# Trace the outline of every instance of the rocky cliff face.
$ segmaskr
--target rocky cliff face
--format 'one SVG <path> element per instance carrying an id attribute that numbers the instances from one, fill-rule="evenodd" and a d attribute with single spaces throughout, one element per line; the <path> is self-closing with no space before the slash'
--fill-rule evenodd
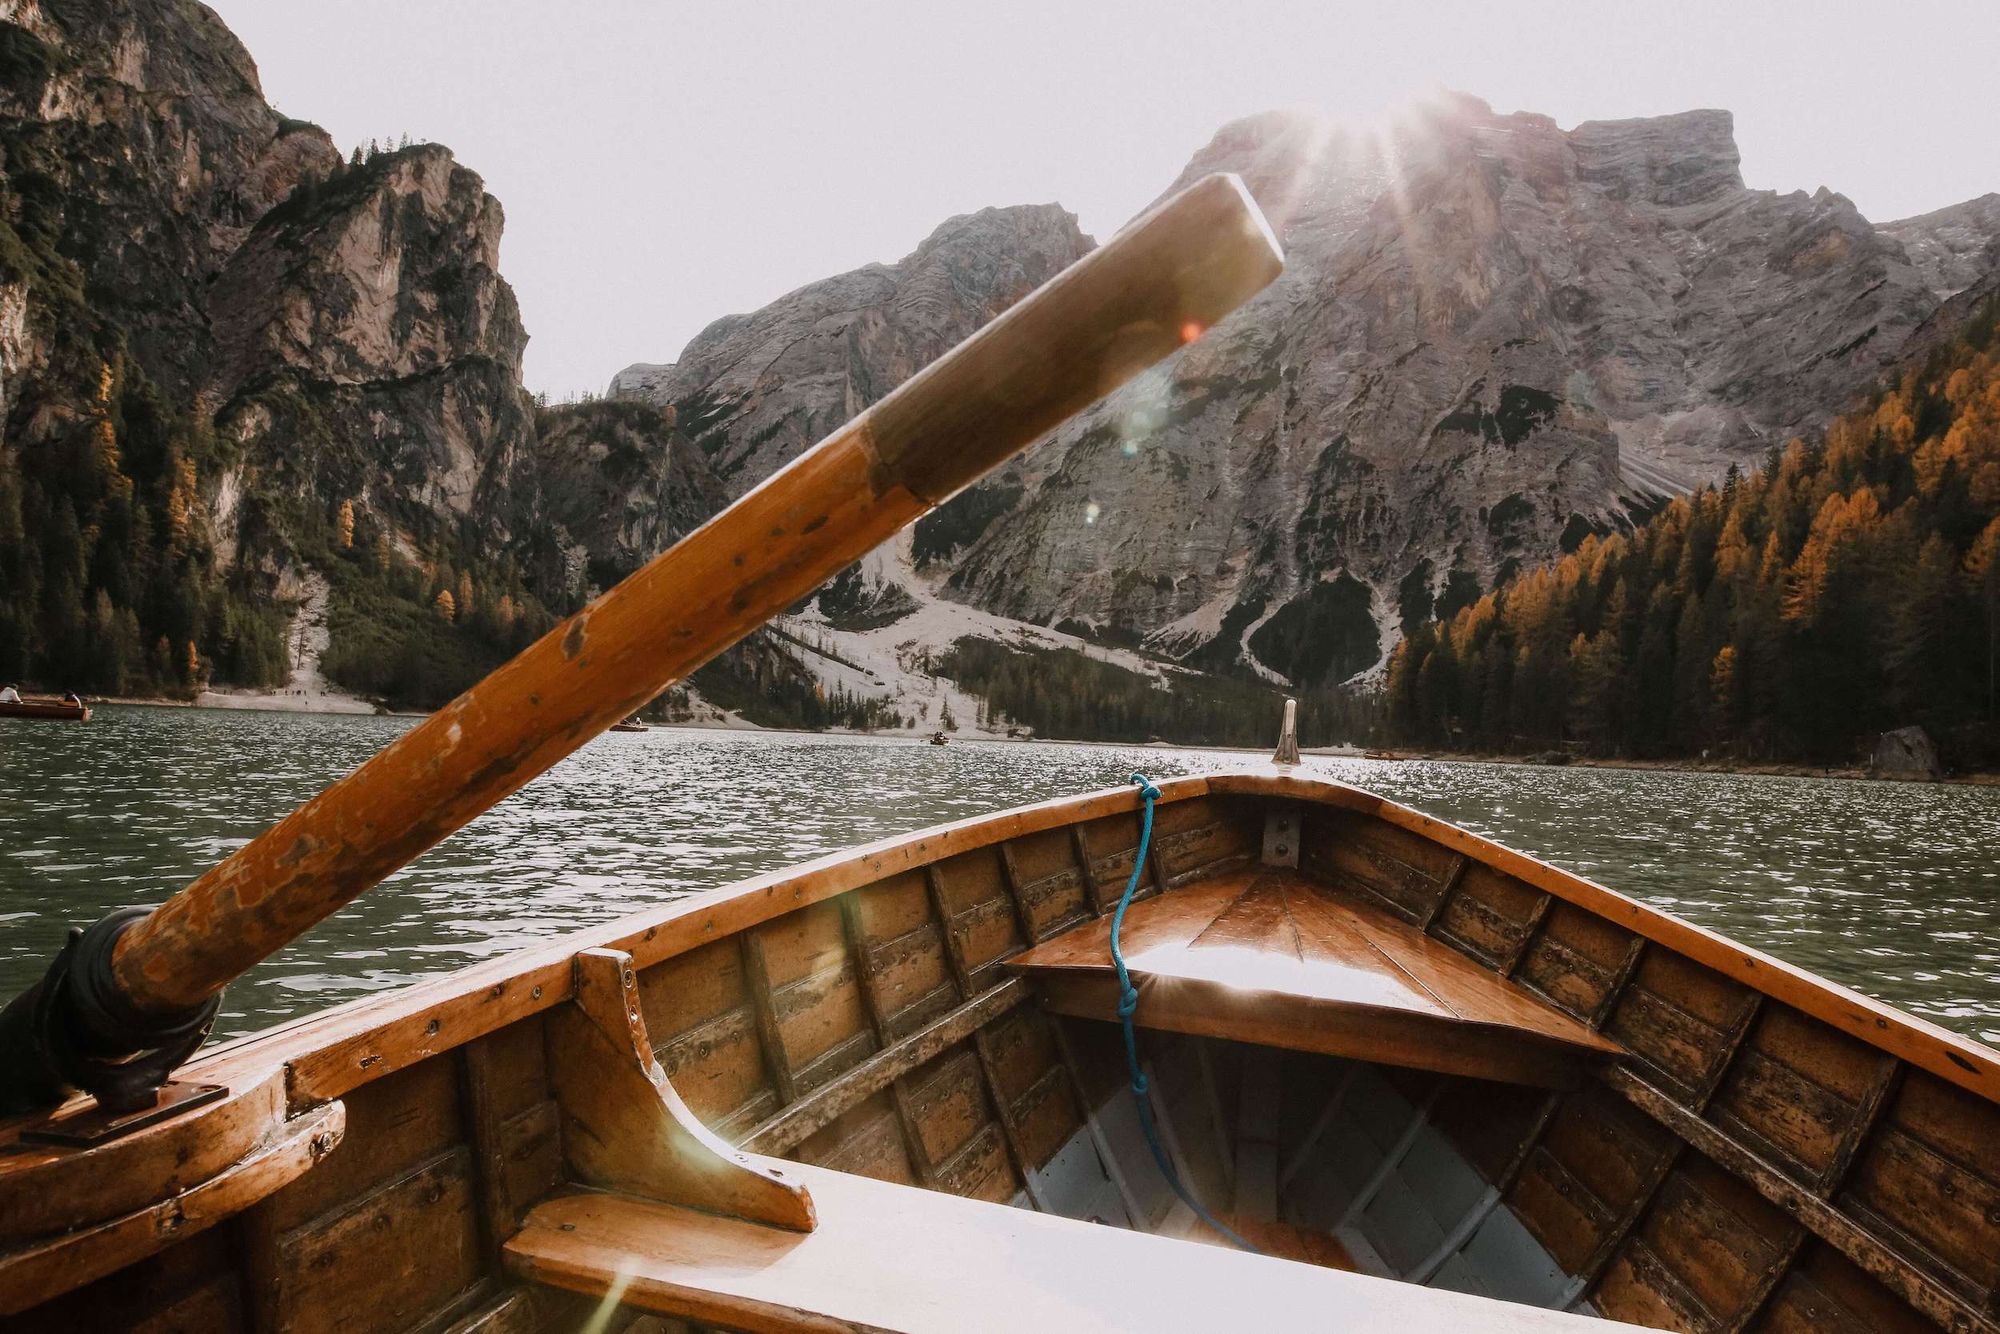
<path id="1" fill-rule="evenodd" d="M 753 314 L 727 317 L 703 330 L 673 365 L 633 365 L 613 378 L 611 394 L 673 408 L 684 431 L 712 462 L 732 494 L 739 494 L 867 407 L 1027 293 L 1088 252 L 1093 243 L 1060 206 L 991 208 L 944 223 L 910 255 L 894 265 L 875 264 L 795 291 Z"/>
<path id="2" fill-rule="evenodd" d="M 265 104 L 249 56 L 206 7 L 153 0 L 18 0 L 0 23 L 0 150 L 4 148 L 7 294 L 22 327 L 0 347 L 10 411 L 20 406 L 23 381 L 46 369 L 60 377 L 75 368 L 49 365 L 59 342 L 90 340 L 78 323 L 116 327 L 128 356 L 171 395 L 189 395 L 204 383 L 214 352 L 204 313 L 206 291 L 258 218 L 287 197 L 304 176 L 329 170 L 340 158 L 317 127 L 285 121 Z"/>
<path id="3" fill-rule="evenodd" d="M 1228 126 L 1190 162 L 1181 182 L 1218 169 L 1241 173 L 1286 242 L 1289 270 L 1269 291 L 1173 362 L 1057 432 L 1009 469 L 918 525 L 908 555 L 936 591 L 989 612 L 1303 686 L 1341 679 L 1379 664 L 1406 617 L 1419 617 L 1654 506 L 1823 423 L 1897 358 L 1921 325 L 1996 269 L 2000 214 L 1991 198 L 1879 228 L 1836 193 L 1778 195 L 1744 186 L 1728 113 L 1715 111 L 1560 129 L 1544 116 L 1496 114 L 1474 99 L 1453 96 L 1411 112 L 1388 133 L 1366 136 L 1296 114 L 1270 114 Z M 823 323 L 854 290 L 889 290 L 885 274 L 863 270 L 711 328 L 674 367 L 627 370 L 613 390 L 676 404 L 737 491 L 913 369 Z M 890 344 L 903 309 L 880 298 L 868 303 L 870 338 Z M 1019 245 L 1007 210 L 965 240 Z"/>
<path id="4" fill-rule="evenodd" d="M 561 488 L 544 484 L 533 407 L 519 380 L 526 335 L 496 257 L 504 217 L 478 176 L 433 144 L 344 158 L 317 126 L 282 118 L 265 103 L 251 59 L 212 12 L 190 0 L 19 0 L 0 6 L 0 574 L 0 671 L 104 690 L 188 689 L 212 678 L 266 685 L 285 678 L 285 601 L 331 581 L 334 642 L 350 664 L 408 660 L 371 684 L 424 703 L 463 684 L 542 620 L 513 563 L 533 524 L 562 509 Z M 543 546 L 569 540 L 555 518 Z M 472 599 L 481 616 L 443 611 Z"/>
<path id="5" fill-rule="evenodd" d="M 398 529 L 430 532 L 468 518 L 482 497 L 481 536 L 497 547 L 509 540 L 516 515 L 506 491 L 535 433 L 532 408 L 519 377 L 526 340 L 514 296 L 496 267 L 503 214 L 476 174 L 456 163 L 448 149 L 426 144 L 339 168 L 262 216 L 218 276 L 207 305 L 218 348 L 207 388 L 219 432 L 242 446 L 246 463 L 284 491 L 336 504 L 344 499 Z"/>
<path id="6" fill-rule="evenodd" d="M 1882 226 L 1881 233 L 1901 245 L 1934 295 L 1944 302 L 2000 273 L 2000 193 L 1989 193 L 1971 201 Z"/>
<path id="7" fill-rule="evenodd" d="M 508 480 L 521 551 L 535 586 L 560 604 L 578 603 L 607 587 L 700 525 L 726 503 L 724 489 L 708 462 L 677 427 L 674 411 L 638 402 L 609 400 L 543 410 L 532 446 Z"/>
<path id="8" fill-rule="evenodd" d="M 1293 116 L 1267 117 L 1225 129 L 1187 171 L 1241 171 L 1283 235 L 1291 263 L 1279 283 L 1150 384 L 1131 389 L 1060 431 L 985 497 L 1013 498 L 948 565 L 952 594 L 1026 620 L 1078 620 L 1218 665 L 1236 662 L 1303 686 L 1370 668 L 1391 645 L 1400 620 L 1609 527 L 1823 423 L 1877 377 L 1948 294 L 1992 268 L 2000 220 L 1986 203 L 1878 230 L 1837 193 L 1777 195 L 1744 187 L 1726 112 L 1558 128 L 1543 116 L 1499 116 L 1462 97 L 1420 111 L 1383 138 L 1364 138 Z M 977 493 L 959 504 L 999 509 Z"/>

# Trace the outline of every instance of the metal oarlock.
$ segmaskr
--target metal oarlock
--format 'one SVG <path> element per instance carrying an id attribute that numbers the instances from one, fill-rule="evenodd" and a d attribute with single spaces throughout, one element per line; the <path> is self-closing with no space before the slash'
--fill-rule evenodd
<path id="1" fill-rule="evenodd" d="M 220 1010 L 221 992 L 186 1010 L 157 1014 L 138 1011 L 127 1002 L 111 974 L 112 951 L 120 934 L 150 913 L 149 908 L 118 909 L 87 928 L 74 928 L 42 978 L 0 1011 L 0 1116 L 49 1106 L 77 1092 L 88 1092 L 110 1113 L 131 1113 L 150 1108 L 170 1074 L 206 1040 Z"/>

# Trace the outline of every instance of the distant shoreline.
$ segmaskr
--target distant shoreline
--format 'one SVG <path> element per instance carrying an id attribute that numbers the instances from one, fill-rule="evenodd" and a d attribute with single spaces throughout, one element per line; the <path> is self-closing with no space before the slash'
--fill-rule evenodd
<path id="1" fill-rule="evenodd" d="M 194 698 L 163 697 L 93 696 L 85 700 L 92 705 L 156 707 L 224 712 L 258 712 L 331 716 L 368 717 L 374 716 L 427 717 L 429 711 L 391 709 L 354 696 L 322 694 L 311 696 L 290 696 L 274 693 L 203 690 Z"/>
<path id="2" fill-rule="evenodd" d="M 1652 760 L 1576 756 L 1559 765 L 1548 765 L 1528 756 L 1446 752 L 1413 752 L 1385 762 L 1422 761 L 1459 764 L 1475 763 L 1557 768 L 1581 768 L 1780 777 L 1819 778 L 1923 785 L 1937 783 L 1977 786 L 2000 786 L 2000 772 L 1984 771 L 1947 775 L 1938 779 L 1877 773 L 1855 766 L 1823 766 L 1714 760 Z"/>
<path id="3" fill-rule="evenodd" d="M 1940 783 L 1967 786 L 2000 786 L 2000 772 L 1990 771 L 1950 774 L 1937 780 L 1873 773 L 1860 767 L 1724 761 L 1619 759 L 1576 756 L 1563 765 L 1545 765 L 1528 756 L 1463 752 L 1398 751 L 1394 759 L 1370 758 L 1360 748 L 1318 747 L 1301 749 L 1304 757 L 1361 760 L 1387 764 L 1418 761 L 1451 764 L 1474 764 L 1833 779 L 1915 784 Z M 427 711 L 390 710 L 385 707 L 318 709 L 299 697 L 253 694 L 228 694 L 229 703 L 213 702 L 220 692 L 202 692 L 209 698 L 179 699 L 164 697 L 96 697 L 87 702 L 98 704 L 203 709 L 227 712 L 257 711 L 352 716 L 426 717 Z M 929 731 L 815 729 L 730 725 L 698 721 L 646 722 L 649 728 L 712 732 L 862 738 L 928 744 Z M 966 730 L 950 738 L 955 741 L 1020 741 L 1133 750 L 1164 750 L 1221 753 L 1257 753 L 1265 747 L 1124 741 L 1033 736 L 1011 738 L 999 733 Z M 356 705 L 369 702 L 346 696 Z"/>

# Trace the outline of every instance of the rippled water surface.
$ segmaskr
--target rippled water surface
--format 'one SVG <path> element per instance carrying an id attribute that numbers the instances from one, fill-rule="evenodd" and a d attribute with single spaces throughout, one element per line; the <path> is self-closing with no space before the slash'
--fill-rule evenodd
<path id="1" fill-rule="evenodd" d="M 1119 783 L 1136 766 L 1158 777 L 1231 769 L 1263 756 L 1049 744 L 963 742 L 941 749 L 905 741 L 657 730 L 605 736 L 231 987 L 220 1032 L 230 1035 L 460 966 L 571 929 L 857 843 L 997 808 Z M 1375 790 L 1549 860 L 1969 1035 L 2000 1041 L 2000 789 L 1645 772 L 1307 758 L 1306 769 Z M 31 983 L 69 924 L 88 922 L 113 906 L 158 901 L 398 734 L 409 720 L 106 707 L 86 726 L 0 719 L 0 997 Z"/>

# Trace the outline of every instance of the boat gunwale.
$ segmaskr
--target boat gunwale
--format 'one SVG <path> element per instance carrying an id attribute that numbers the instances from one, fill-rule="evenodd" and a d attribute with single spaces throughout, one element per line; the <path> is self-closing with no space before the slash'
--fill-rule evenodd
<path id="1" fill-rule="evenodd" d="M 284 1063 L 293 1108 L 313 1105 L 568 1001 L 573 993 L 572 960 L 581 949 L 625 950 L 641 969 L 880 880 L 1019 837 L 1140 809 L 1137 790 L 1120 787 L 1055 798 L 894 835 L 585 928 L 379 996 L 365 997 L 220 1044 L 185 1067 L 183 1077 L 215 1080 Z M 2000 1102 L 2000 1052 L 1506 845 L 1348 783 L 1265 768 L 1160 780 L 1161 805 L 1213 795 L 1293 800 L 1380 818 L 1669 949 L 1989 1101 Z"/>
<path id="2" fill-rule="evenodd" d="M 886 878 L 1029 834 L 1140 810 L 1139 791 L 1121 786 L 1050 799 L 890 836 L 609 920 L 377 996 L 366 996 L 227 1041 L 200 1054 L 179 1073 L 182 1078 L 221 1079 L 238 1070 L 288 1064 L 293 1107 L 312 1105 L 567 1001 L 573 997 L 572 961 L 583 949 L 606 948 L 627 952 L 639 970 Z M 1208 775 L 1159 781 L 1162 804 L 1207 796 Z M 479 1010 L 478 1001 L 506 1001 L 524 987 L 530 995 Z M 471 1022 L 444 1027 L 471 1003 Z M 343 1059 L 364 1047 L 385 1049 L 352 1062 Z M 435 1019 L 439 1031 L 424 1032 Z"/>

